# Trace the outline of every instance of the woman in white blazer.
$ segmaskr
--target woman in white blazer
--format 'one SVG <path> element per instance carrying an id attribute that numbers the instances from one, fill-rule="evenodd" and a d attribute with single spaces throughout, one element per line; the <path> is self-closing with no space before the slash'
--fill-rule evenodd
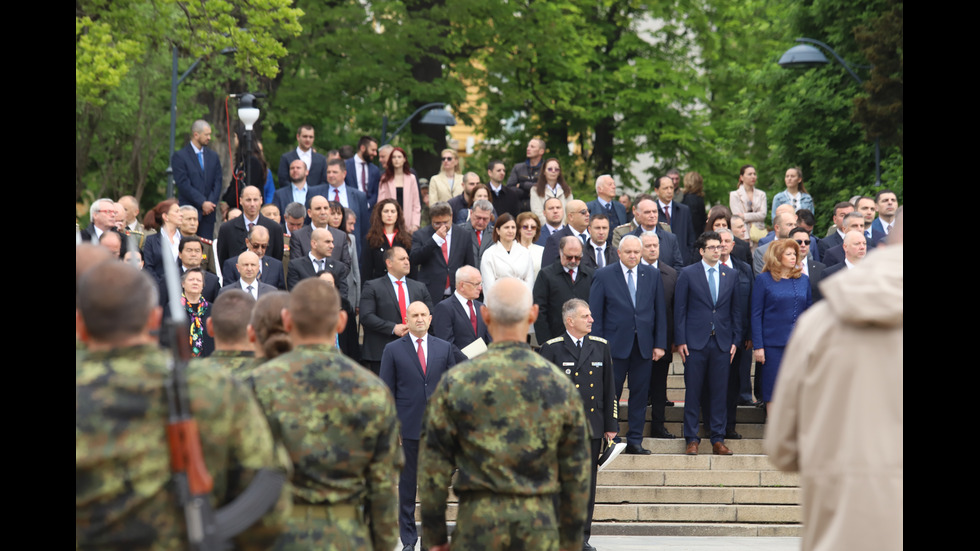
<path id="1" fill-rule="evenodd" d="M 532 260 L 529 251 L 516 240 L 517 234 L 517 227 L 515 219 L 508 213 L 504 213 L 497 218 L 493 231 L 493 237 L 494 243 L 483 254 L 481 262 L 481 271 L 484 293 L 488 291 L 498 279 L 509 277 L 520 279 L 526 283 L 529 288 L 533 288 L 534 278 Z"/>

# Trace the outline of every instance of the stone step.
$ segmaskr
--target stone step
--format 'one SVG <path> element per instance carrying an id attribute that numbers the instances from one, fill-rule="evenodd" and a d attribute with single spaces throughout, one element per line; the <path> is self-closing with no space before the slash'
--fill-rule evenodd
<path id="1" fill-rule="evenodd" d="M 644 504 L 710 504 L 795 505 L 800 501 L 799 488 L 743 488 L 682 486 L 678 487 L 664 486 L 598 486 L 595 503 L 612 504 L 628 503 L 633 505 Z"/>
<path id="2" fill-rule="evenodd" d="M 799 485 L 798 474 L 784 473 L 777 471 L 750 471 L 672 470 L 663 471 L 641 470 L 615 470 L 605 469 L 598 474 L 597 487 L 614 486 L 697 486 L 728 487 L 795 487 Z"/>
<path id="3" fill-rule="evenodd" d="M 740 433 L 744 439 L 763 439 L 766 425 L 749 423 L 737 423 L 735 427 L 736 432 Z M 673 423 L 669 422 L 664 424 L 667 431 L 679 438 L 682 436 L 683 430 L 682 423 L 678 422 Z M 624 437 L 629 429 L 627 421 L 621 420 L 619 424 L 619 434 Z M 710 437 L 709 433 L 702 424 L 699 429 L 699 434 L 702 439 L 707 439 Z M 647 436 L 651 435 L 652 428 L 651 421 L 647 420 L 645 424 L 644 429 L 644 435 Z"/>
<path id="4" fill-rule="evenodd" d="M 618 470 L 643 470 L 652 472 L 676 470 L 723 471 L 757 471 L 779 473 L 765 455 L 737 454 L 730 456 L 717 456 L 710 454 L 710 446 L 707 454 L 700 454 L 696 456 L 689 456 L 681 454 L 649 455 L 619 455 L 603 472 Z M 648 446 L 653 439 L 645 439 L 644 445 Z M 657 442 L 672 442 L 670 441 L 658 440 Z M 701 447 L 706 446 L 703 441 Z"/>
<path id="5" fill-rule="evenodd" d="M 634 522 L 696 522 L 743 523 L 797 524 L 801 522 L 801 513 L 799 505 L 704 504 L 602 504 L 596 503 L 593 521 Z"/>
<path id="6" fill-rule="evenodd" d="M 796 524 L 695 523 L 623 522 L 594 522 L 592 526 L 592 536 L 653 536 L 676 537 L 699 536 L 730 537 L 802 537 L 802 525 Z M 746 543 L 746 549 L 751 544 Z"/>
<path id="7" fill-rule="evenodd" d="M 643 446 L 656 454 L 685 454 L 686 444 L 685 440 L 679 437 L 672 439 L 644 438 Z M 759 439 L 743 439 L 741 440 L 726 440 L 725 444 L 736 454 L 763 454 L 763 441 Z M 712 446 L 708 438 L 703 438 L 699 445 L 699 455 L 705 454 L 712 455 Z M 621 435 L 625 434 L 624 430 Z"/>

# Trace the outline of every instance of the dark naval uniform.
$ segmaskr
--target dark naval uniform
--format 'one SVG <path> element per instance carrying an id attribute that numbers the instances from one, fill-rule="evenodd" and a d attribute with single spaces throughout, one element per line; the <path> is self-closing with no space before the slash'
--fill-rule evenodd
<path id="1" fill-rule="evenodd" d="M 420 452 L 419 483 L 423 544 L 429 547 L 447 542 L 446 513 L 448 490 L 454 465 L 459 471 L 453 490 L 460 497 L 456 529 L 453 535 L 453 549 L 581 549 L 588 492 L 587 428 L 581 402 L 570 381 L 552 365 L 530 350 L 525 343 L 493 342 L 485 353 L 446 372 L 426 409 Z M 556 512 L 555 495 L 559 505 Z"/>
<path id="2" fill-rule="evenodd" d="M 582 341 L 581 351 L 577 346 L 572 336 L 566 332 L 560 336 L 548 340 L 540 350 L 542 356 L 556 365 L 571 378 L 580 394 L 591 431 L 591 483 L 588 516 L 585 528 L 585 541 L 589 538 L 595 500 L 597 468 L 603 432 L 618 432 L 618 404 L 616 400 L 611 354 L 606 339 L 588 334 Z"/>

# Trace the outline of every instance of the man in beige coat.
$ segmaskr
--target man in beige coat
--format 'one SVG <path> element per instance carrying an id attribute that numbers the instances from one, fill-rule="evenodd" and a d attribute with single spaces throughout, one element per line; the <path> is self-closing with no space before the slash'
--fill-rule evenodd
<path id="1" fill-rule="evenodd" d="M 880 549 L 899 550 L 903 548 L 904 503 L 903 480 L 904 455 L 903 446 L 904 389 L 903 364 L 903 249 L 900 232 L 892 232 L 889 245 L 870 254 L 860 265 L 820 284 L 825 299 L 811 308 L 800 319 L 787 346 L 770 411 L 765 446 L 772 462 L 781 470 L 801 472 L 804 550 Z"/>

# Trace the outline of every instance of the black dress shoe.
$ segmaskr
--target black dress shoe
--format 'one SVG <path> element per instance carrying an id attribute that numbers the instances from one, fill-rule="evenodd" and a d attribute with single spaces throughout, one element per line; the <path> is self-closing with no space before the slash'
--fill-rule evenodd
<path id="1" fill-rule="evenodd" d="M 674 439 L 676 436 L 670 433 L 665 429 L 657 431 L 653 431 L 650 436 L 654 438 L 665 439 Z"/>
<path id="2" fill-rule="evenodd" d="M 597 549 L 589 543 L 585 542 L 583 546 L 583 551 L 597 551 Z"/>
<path id="3" fill-rule="evenodd" d="M 674 407 L 675 405 L 676 404 L 672 401 L 666 401 L 665 403 L 665 407 Z"/>
<path id="4" fill-rule="evenodd" d="M 647 455 L 653 454 L 650 450 L 643 448 L 642 445 L 630 445 L 628 444 L 623 452 L 624 454 Z"/>
<path id="5" fill-rule="evenodd" d="M 744 438 L 741 434 L 734 431 L 729 431 L 731 432 L 726 432 L 725 438 L 728 439 L 732 439 L 739 440 Z"/>

